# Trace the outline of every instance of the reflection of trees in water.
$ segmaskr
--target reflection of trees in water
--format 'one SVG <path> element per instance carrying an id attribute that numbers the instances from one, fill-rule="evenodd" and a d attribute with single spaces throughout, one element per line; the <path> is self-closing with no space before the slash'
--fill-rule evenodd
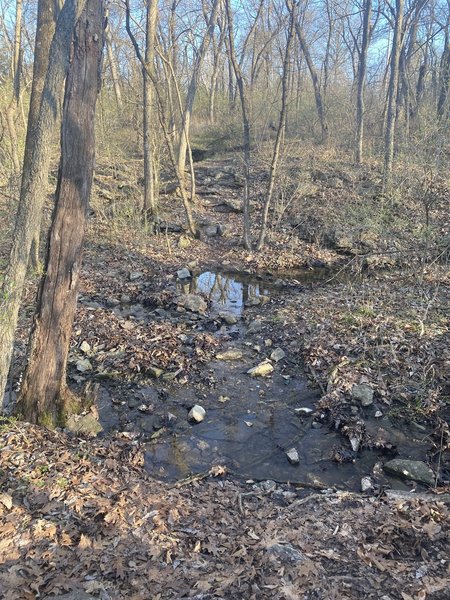
<path id="1" fill-rule="evenodd" d="M 235 303 L 242 305 L 252 298 L 258 297 L 267 292 L 261 288 L 260 283 L 256 283 L 241 281 L 235 279 L 219 273 L 205 273 L 197 277 L 193 277 L 190 282 L 182 285 L 182 293 L 202 293 L 206 295 L 208 299 L 224 305 L 231 303 Z"/>

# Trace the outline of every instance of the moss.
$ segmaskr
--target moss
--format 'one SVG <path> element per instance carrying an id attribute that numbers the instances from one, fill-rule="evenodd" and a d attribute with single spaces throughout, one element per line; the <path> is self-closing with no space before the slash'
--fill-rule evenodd
<path id="1" fill-rule="evenodd" d="M 58 420 L 55 416 L 51 411 L 45 411 L 39 415 L 38 420 L 38 424 L 49 429 L 54 429 L 59 426 Z"/>

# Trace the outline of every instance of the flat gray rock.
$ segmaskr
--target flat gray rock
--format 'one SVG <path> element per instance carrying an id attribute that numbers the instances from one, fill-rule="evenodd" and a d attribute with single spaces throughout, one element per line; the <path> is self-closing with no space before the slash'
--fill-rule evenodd
<path id="1" fill-rule="evenodd" d="M 370 406 L 373 402 L 374 392 L 372 388 L 367 384 L 359 384 L 353 386 L 352 392 L 352 396 L 355 400 L 359 401 L 362 406 Z"/>
<path id="2" fill-rule="evenodd" d="M 416 461 L 404 459 L 394 459 L 384 464 L 384 470 L 388 473 L 402 477 L 411 480 L 427 484 L 431 486 L 434 485 L 435 479 L 435 475 L 428 465 L 421 461 Z"/>

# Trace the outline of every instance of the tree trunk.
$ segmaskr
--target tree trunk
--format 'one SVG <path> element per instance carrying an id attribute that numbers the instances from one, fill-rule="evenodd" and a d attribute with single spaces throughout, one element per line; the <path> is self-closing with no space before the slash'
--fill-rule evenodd
<path id="1" fill-rule="evenodd" d="M 23 6 L 23 0 L 16 0 L 16 14 L 14 38 L 13 70 L 14 94 L 17 106 L 19 104 L 20 92 L 21 61 L 21 55 L 22 51 L 21 44 L 22 22 Z"/>
<path id="2" fill-rule="evenodd" d="M 69 60 L 70 45 L 73 27 L 77 16 L 78 4 L 77 0 L 67 0 L 60 13 L 51 49 L 50 58 L 39 114 L 38 122 L 30 151 L 32 168 L 22 178 L 20 197 L 9 260 L 4 274 L 0 292 L 0 401 L 2 405 L 12 353 L 13 342 L 32 239 L 40 226 L 42 210 L 46 192 L 52 134 L 59 121 L 61 97 Z"/>
<path id="3" fill-rule="evenodd" d="M 179 142 L 178 157 L 178 171 L 183 177 L 186 163 L 186 153 L 188 148 L 190 125 L 193 107 L 197 91 L 198 83 L 200 75 L 200 71 L 204 57 L 208 49 L 210 40 L 213 34 L 217 18 L 220 0 L 214 0 L 212 5 L 211 14 L 203 40 L 197 54 L 192 70 L 192 74 L 187 93 L 184 110 L 182 117 L 182 123 Z"/>
<path id="4" fill-rule="evenodd" d="M 329 130 L 326 117 L 324 104 L 320 88 L 319 78 L 312 59 L 309 49 L 298 21 L 296 23 L 296 33 L 309 70 L 313 86 L 315 99 L 316 108 L 321 126 L 322 143 L 327 143 Z"/>
<path id="5" fill-rule="evenodd" d="M 394 31 L 393 41 L 392 43 L 390 76 L 388 92 L 388 103 L 385 142 L 385 147 L 383 189 L 385 190 L 389 187 L 392 173 L 394 153 L 395 131 L 397 108 L 398 82 L 399 78 L 399 62 L 402 43 L 403 11 L 404 13 L 404 0 L 396 0 L 396 9 Z"/>
<path id="6" fill-rule="evenodd" d="M 144 213 L 154 219 L 157 213 L 157 200 L 155 191 L 154 166 L 154 157 L 152 143 L 152 83 L 149 73 L 153 73 L 154 67 L 154 49 L 156 34 L 156 24 L 158 12 L 158 7 L 157 0 L 147 0 L 146 23 L 146 37 L 145 58 L 146 68 L 143 68 L 143 135 L 144 157 L 144 201 L 143 205 Z"/>
<path id="7" fill-rule="evenodd" d="M 445 32 L 444 50 L 441 57 L 439 79 L 439 89 L 437 105 L 437 116 L 440 121 L 450 116 L 450 43 L 449 26 L 448 22 Z"/>
<path id="8" fill-rule="evenodd" d="M 294 25 L 296 18 L 296 12 L 297 4 L 289 4 L 290 18 L 288 35 L 283 64 L 282 80 L 281 84 L 282 90 L 280 115 L 270 169 L 268 186 L 264 203 L 262 220 L 257 249 L 260 250 L 264 245 L 268 219 L 268 215 L 274 189 L 282 139 L 286 121 L 288 91 L 290 54 L 293 38 L 295 34 L 294 29 Z"/>
<path id="9" fill-rule="evenodd" d="M 33 70 L 33 76 L 28 117 L 28 121 L 23 165 L 22 178 L 28 178 L 32 167 L 32 161 L 31 150 L 36 131 L 39 111 L 45 79 L 49 61 L 49 56 L 50 48 L 55 29 L 56 19 L 56 8 L 54 0 L 38 0 L 37 18 Z M 39 266 L 39 257 L 40 227 L 38 227 L 32 242 L 29 261 L 32 269 L 37 272 Z"/>
<path id="10" fill-rule="evenodd" d="M 248 251 L 252 248 L 250 225 L 250 202 L 249 198 L 250 174 L 250 129 L 249 108 L 248 99 L 246 94 L 244 80 L 242 72 L 237 60 L 234 45 L 234 35 L 233 18 L 230 4 L 230 0 L 225 0 L 228 24 L 228 48 L 233 69 L 239 92 L 242 113 L 243 129 L 244 167 L 244 187 L 243 210 L 243 221 L 244 229 L 243 238 L 244 246 Z"/>
<path id="11" fill-rule="evenodd" d="M 103 3 L 98 0 L 88 0 L 74 30 L 72 58 L 67 78 L 63 114 L 61 141 L 61 158 L 56 195 L 56 201 L 46 258 L 46 272 L 41 284 L 31 340 L 30 353 L 19 402 L 25 420 L 50 426 L 55 426 L 62 423 L 68 407 L 67 402 L 69 398 L 66 381 L 66 366 L 70 339 L 76 307 L 78 281 L 81 265 L 83 241 L 93 174 L 95 146 L 95 107 L 101 80 L 101 63 L 103 44 Z"/>
<path id="12" fill-rule="evenodd" d="M 105 31 L 105 43 L 107 51 L 109 66 L 110 66 L 112 82 L 117 105 L 120 112 L 123 106 L 122 93 L 120 82 L 119 71 L 116 58 L 114 52 L 112 44 L 111 31 L 109 24 Z"/>
<path id="13" fill-rule="evenodd" d="M 357 97 L 356 126 L 355 155 L 355 160 L 358 165 L 362 162 L 363 150 L 364 118 L 364 91 L 367 66 L 367 56 L 370 39 L 370 24 L 371 18 L 372 0 L 364 0 L 363 9 L 363 30 L 361 48 L 359 59 L 358 72 Z"/>

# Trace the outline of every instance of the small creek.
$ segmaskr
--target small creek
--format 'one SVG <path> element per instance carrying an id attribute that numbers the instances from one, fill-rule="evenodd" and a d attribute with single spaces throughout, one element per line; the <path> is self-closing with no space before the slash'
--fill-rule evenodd
<path id="1" fill-rule="evenodd" d="M 251 378 L 246 372 L 261 361 L 264 353 L 255 352 L 255 345 L 265 347 L 262 332 L 249 335 L 243 319 L 246 307 L 264 304 L 272 296 L 281 292 L 287 281 L 270 277 L 263 279 L 244 274 L 207 271 L 175 283 L 179 294 L 200 294 L 208 299 L 209 305 L 205 322 L 223 312 L 233 316 L 237 320 L 221 326 L 216 335 L 229 335 L 230 342 L 220 349 L 233 348 L 242 352 L 242 358 L 232 361 L 214 360 L 205 366 L 204 372 L 211 384 L 200 391 L 193 386 L 159 382 L 152 386 L 130 389 L 126 395 L 134 395 L 134 410 L 130 409 L 128 417 L 138 429 L 153 437 L 158 427 L 163 427 L 157 438 L 146 443 L 146 468 L 155 475 L 168 480 L 177 480 L 196 472 L 204 471 L 215 465 L 226 465 L 234 474 L 250 479 L 335 486 L 359 490 L 361 477 L 371 474 L 374 464 L 386 457 L 379 451 L 362 450 L 355 461 L 338 464 L 333 458 L 336 448 L 347 447 L 341 435 L 316 422 L 316 414 L 300 415 L 294 411 L 301 407 L 313 409 L 320 393 L 312 388 L 300 367 L 281 359 L 270 378 Z M 423 460 L 426 454 L 425 432 L 403 431 L 395 428 L 387 416 L 380 419 L 374 418 L 375 406 L 365 409 L 364 417 L 368 431 L 375 437 L 381 434 L 396 446 L 402 457 Z M 295 284 L 302 285 L 329 277 L 329 272 L 323 269 L 295 274 Z M 187 421 L 188 410 L 195 404 L 199 404 L 206 409 L 206 418 L 201 423 L 193 425 Z M 155 418 L 138 412 L 137 406 L 142 403 L 158 406 L 159 425 L 155 427 Z M 383 475 L 380 481 L 399 489 L 410 489 L 409 484 Z M 298 450 L 300 465 L 293 466 L 287 460 L 286 451 L 293 447 Z M 195 317 L 193 323 L 197 330 L 202 328 L 202 317 Z M 140 316 L 147 321 L 155 318 L 150 310 Z M 174 310 L 171 319 L 187 318 Z M 109 403 L 106 399 L 103 414 L 107 412 Z M 177 418 L 167 422 L 169 413 Z"/>

